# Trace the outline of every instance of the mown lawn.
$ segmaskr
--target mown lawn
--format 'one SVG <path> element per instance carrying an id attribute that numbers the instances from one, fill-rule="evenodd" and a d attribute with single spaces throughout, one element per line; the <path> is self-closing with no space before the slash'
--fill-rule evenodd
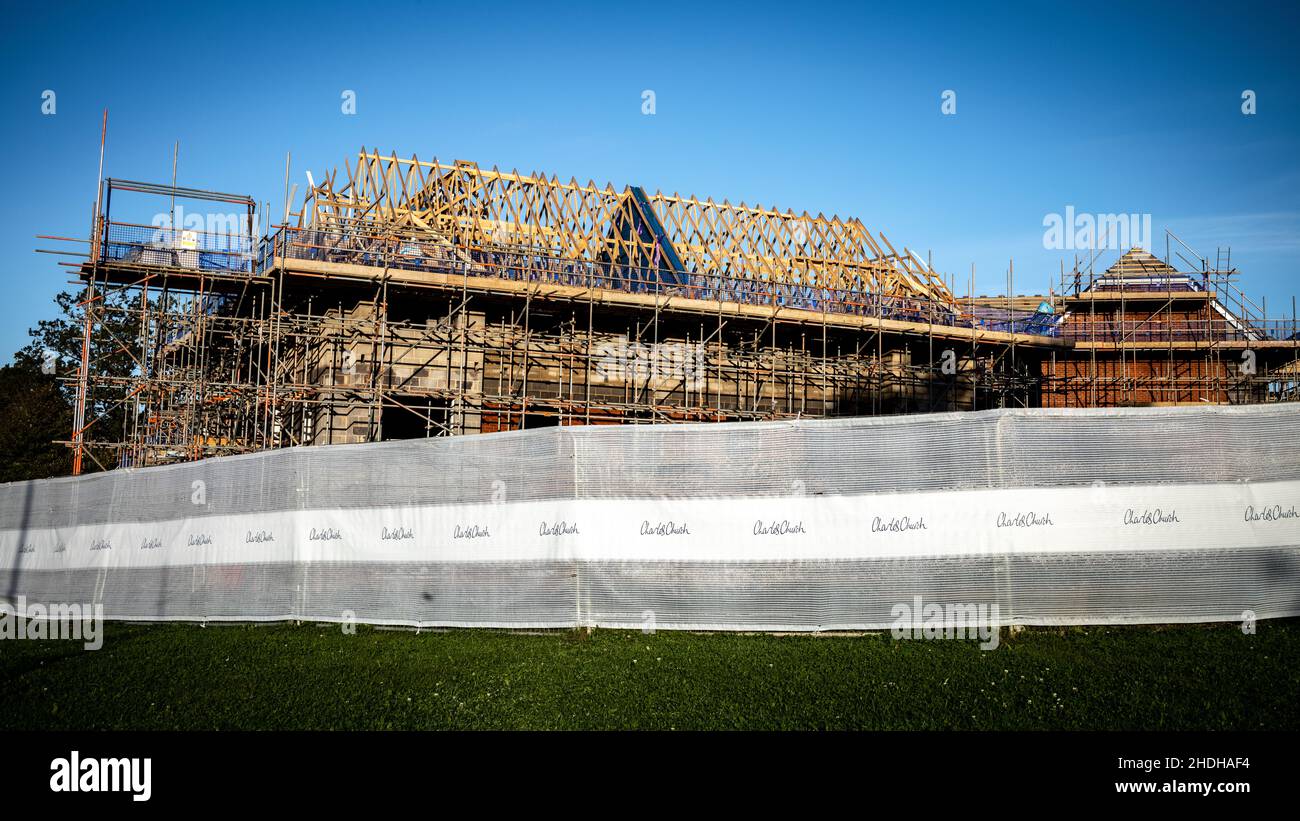
<path id="1" fill-rule="evenodd" d="M 1243 635 L 1236 625 L 1027 630 L 987 652 L 965 641 L 895 641 L 887 634 L 827 637 L 608 631 L 532 634 L 471 630 L 419 633 L 361 628 L 349 636 L 336 627 L 281 625 L 267 626 L 109 625 L 100 651 L 86 652 L 76 641 L 6 641 L 0 644 L 0 729 L 814 729 L 1239 729 L 1300 728 L 1300 621 L 1259 622 L 1256 636 Z"/>

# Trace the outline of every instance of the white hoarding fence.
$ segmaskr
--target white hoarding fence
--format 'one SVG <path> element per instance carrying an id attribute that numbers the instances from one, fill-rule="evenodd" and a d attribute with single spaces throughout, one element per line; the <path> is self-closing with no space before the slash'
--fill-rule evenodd
<path id="1" fill-rule="evenodd" d="M 1005 625 L 1224 621 L 1300 615 L 1300 405 L 1090 411 L 1022 410 L 843 420 L 671 426 L 558 428 L 470 437 L 286 450 L 170 466 L 0 486 L 0 598 L 102 603 L 107 618 L 158 620 L 312 620 L 448 626 L 816 630 L 889 628 L 913 602 L 984 608 Z"/>

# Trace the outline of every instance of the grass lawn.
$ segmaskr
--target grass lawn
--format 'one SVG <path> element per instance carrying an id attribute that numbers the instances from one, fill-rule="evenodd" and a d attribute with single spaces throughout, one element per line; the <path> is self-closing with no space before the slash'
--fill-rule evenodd
<path id="1" fill-rule="evenodd" d="M 887 634 L 824 637 L 608 631 L 536 634 L 470 630 L 419 633 L 358 628 L 355 636 L 324 626 L 108 625 L 102 650 L 87 653 L 76 641 L 5 641 L 0 647 L 0 683 L 5 687 L 0 729 L 499 729 L 842 729 L 1300 729 L 1300 621 L 1259 622 L 1256 636 L 1244 636 L 1236 625 L 1026 630 L 991 652 L 965 641 L 895 641 Z"/>

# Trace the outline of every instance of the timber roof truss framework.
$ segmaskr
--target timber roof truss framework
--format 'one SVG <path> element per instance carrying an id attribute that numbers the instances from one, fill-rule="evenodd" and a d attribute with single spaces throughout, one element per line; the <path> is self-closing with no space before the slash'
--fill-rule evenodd
<path id="1" fill-rule="evenodd" d="M 462 256 L 468 251 L 539 254 L 561 262 L 607 263 L 615 260 L 653 268 L 663 280 L 682 273 L 708 280 L 719 278 L 833 289 L 851 294 L 922 299 L 957 307 L 944 281 L 906 247 L 900 253 L 883 234 L 875 237 L 859 220 L 806 214 L 657 192 L 651 196 L 630 186 L 622 190 L 550 177 L 482 169 L 470 162 L 441 163 L 381 154 L 363 149 L 354 161 L 328 174 L 321 183 L 308 189 L 298 219 L 298 227 L 329 231 L 358 231 L 377 236 L 409 235 L 447 247 Z M 627 230 L 627 225 L 644 226 L 650 230 Z"/>

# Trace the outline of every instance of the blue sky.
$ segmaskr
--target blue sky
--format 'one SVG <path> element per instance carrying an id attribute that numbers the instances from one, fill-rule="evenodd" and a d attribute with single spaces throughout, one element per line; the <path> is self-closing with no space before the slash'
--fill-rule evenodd
<path id="1" fill-rule="evenodd" d="M 0 358 L 26 343 L 26 328 L 55 311 L 51 298 L 67 279 L 36 234 L 86 236 L 94 197 L 101 111 L 110 109 L 106 176 L 164 182 L 170 178 L 173 142 L 180 140 L 179 184 L 248 194 L 281 207 L 285 151 L 292 151 L 294 182 L 336 166 L 362 146 L 605 182 L 859 218 L 898 245 L 933 254 L 936 269 L 958 275 L 961 294 L 974 263 L 977 293 L 1003 293 L 1008 260 L 1015 259 L 1016 292 L 1044 292 L 1073 253 L 1043 249 L 1044 216 L 1062 212 L 1151 214 L 1159 253 L 1168 227 L 1206 256 L 1229 244 L 1248 294 L 1267 298 L 1271 314 L 1289 313 L 1300 262 L 1300 15 L 1291 4 L 1222 3 L 1116 4 L 839 3 L 647 4 L 337 4 L 317 0 L 273 10 L 236 2 L 128 9 L 100 4 L 29 4 L 10 10 L 2 39 L 0 92 L 7 115 L 0 136 L 9 175 L 0 240 Z M 356 115 L 340 113 L 342 91 L 356 92 Z M 956 91 L 956 114 L 941 113 L 941 94 Z M 640 113 L 646 88 L 657 94 L 654 116 Z M 1243 116 L 1241 94 L 1256 93 L 1257 114 Z M 40 111 L 45 89 L 56 92 L 56 114 Z"/>

